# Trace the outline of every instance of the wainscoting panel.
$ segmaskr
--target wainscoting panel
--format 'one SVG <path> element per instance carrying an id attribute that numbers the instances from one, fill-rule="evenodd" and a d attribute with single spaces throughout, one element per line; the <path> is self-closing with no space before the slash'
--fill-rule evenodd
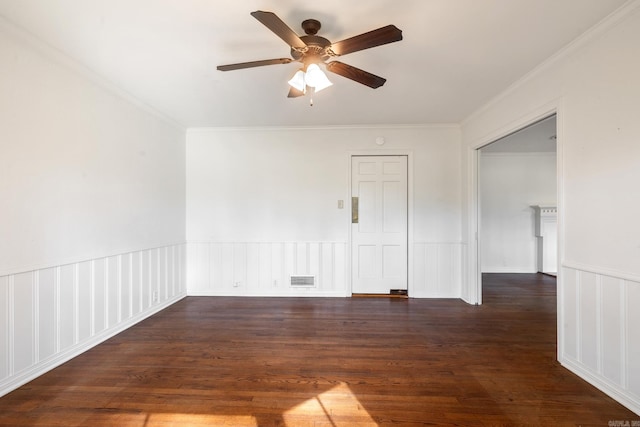
<path id="1" fill-rule="evenodd" d="M 562 300 L 561 304 L 564 309 L 564 319 L 563 321 L 564 339 L 561 344 L 563 347 L 562 354 L 571 359 L 578 360 L 578 331 L 579 317 L 578 294 L 577 272 L 573 271 L 565 270 L 565 274 L 562 277 L 562 296 L 558 295 Z"/>
<path id="2" fill-rule="evenodd" d="M 10 326 L 9 321 L 11 313 L 9 311 L 10 307 L 9 298 L 9 276 L 0 276 L 0 348 L 4 349 L 8 349 L 10 339 L 9 334 Z M 8 378 L 10 370 L 9 365 L 10 361 L 9 359 L 10 355 L 8 350 L 0 351 L 0 378 Z"/>
<path id="3" fill-rule="evenodd" d="M 592 273 L 585 272 L 581 272 L 579 279 L 579 298 L 578 305 L 580 308 L 580 322 L 579 326 L 580 336 L 579 340 L 580 344 L 578 351 L 581 362 L 593 371 L 598 371 L 600 360 L 599 347 L 601 344 L 601 332 L 599 319 L 598 292 L 600 276 Z"/>
<path id="4" fill-rule="evenodd" d="M 0 277 L 0 396 L 5 394 L 177 301 L 186 295 L 186 244 L 179 244 L 165 247 L 139 251 Z"/>
<path id="5" fill-rule="evenodd" d="M 35 345 L 36 331 L 34 319 L 35 317 L 35 308 L 33 302 L 35 299 L 33 277 L 31 274 L 23 273 L 9 278 L 9 288 L 10 302 L 12 306 L 12 319 L 9 318 L 10 334 L 9 348 L 13 348 L 13 352 L 9 354 L 10 360 L 10 369 L 14 372 L 19 372 L 24 370 L 33 365 L 35 357 Z"/>
<path id="6" fill-rule="evenodd" d="M 77 264 L 72 264 L 59 267 L 59 282 L 58 280 L 59 297 L 57 302 L 59 317 L 59 351 L 65 351 L 76 343 L 75 332 L 77 322 L 76 311 L 77 300 L 75 290 L 77 283 L 75 275 Z M 29 275 L 37 279 L 37 274 L 29 273 Z M 16 307 L 24 307 L 24 304 L 16 304 Z"/>
<path id="7" fill-rule="evenodd" d="M 636 413 L 640 414 L 640 343 L 640 334 L 637 329 L 640 324 L 640 281 L 615 272 L 603 271 L 571 264 L 565 264 L 562 269 L 562 289 L 559 295 L 562 315 L 561 325 L 560 362 L 566 367 L 604 391 Z"/>
<path id="8" fill-rule="evenodd" d="M 346 242 L 250 242 L 246 243 L 214 242 L 189 242 L 188 247 L 188 295 L 303 296 L 349 296 L 351 291 L 347 277 L 348 254 Z M 409 296 L 421 298 L 461 298 L 461 267 L 462 243 L 416 243 L 414 247 L 413 282 L 409 289 Z M 312 275 L 315 280 L 315 286 L 307 288 L 291 288 L 290 281 L 291 275 Z"/>
<path id="9" fill-rule="evenodd" d="M 131 297 L 130 301 L 131 305 L 131 312 L 132 316 L 138 315 L 142 310 L 143 287 L 142 272 L 143 269 L 142 264 L 142 258 L 141 253 L 137 252 L 131 254 L 131 287 L 130 289 Z"/>
<path id="10" fill-rule="evenodd" d="M 461 298 L 462 243 L 436 243 L 420 242 L 414 244 L 414 277 L 413 284 L 409 291 L 410 297 L 427 298 Z"/>
<path id="11" fill-rule="evenodd" d="M 106 259 L 104 258 L 92 261 L 93 272 L 92 281 L 93 303 L 92 309 L 93 311 L 93 334 L 98 334 L 103 332 L 107 328 L 106 293 L 107 286 L 106 265 Z"/>
<path id="12" fill-rule="evenodd" d="M 53 356 L 58 350 L 58 335 L 57 320 L 58 316 L 57 312 L 57 293 L 56 289 L 57 277 L 57 268 L 49 268 L 40 271 L 36 277 L 38 281 L 37 287 L 38 291 L 37 309 L 38 317 L 38 338 L 36 341 L 38 344 L 36 359 L 40 360 Z"/>
<path id="13" fill-rule="evenodd" d="M 187 250 L 188 295 L 268 296 L 349 296 L 351 291 L 347 289 L 346 270 L 346 243 L 342 242 L 189 242 Z M 291 275 L 312 275 L 315 282 L 313 287 L 298 288 L 290 285 Z"/>
<path id="14" fill-rule="evenodd" d="M 606 276 L 601 276 L 601 287 L 607 291 L 602 293 L 602 307 L 600 315 L 602 320 L 602 344 L 601 348 L 602 354 L 601 365 L 602 375 L 609 380 L 617 384 L 622 384 L 622 379 L 624 375 L 621 363 L 623 359 L 623 344 L 625 341 L 624 332 L 623 317 L 620 313 L 620 308 L 624 302 L 623 297 L 623 290 L 624 282 L 618 279 Z M 609 314 L 604 317 L 603 313 Z M 610 315 L 613 313 L 617 313 L 617 315 Z"/>
<path id="15" fill-rule="evenodd" d="M 627 282 L 625 287 L 626 295 L 626 306 L 624 311 L 627 315 L 625 328 L 626 338 L 626 362 L 627 384 L 628 388 L 636 398 L 637 405 L 635 411 L 636 413 L 640 414 L 640 316 L 640 282 Z"/>
<path id="16" fill-rule="evenodd" d="M 80 322 L 76 321 L 76 342 L 82 342 L 87 340 L 92 335 L 91 328 L 91 323 L 92 315 L 91 310 L 93 303 L 91 296 L 92 292 L 92 279 L 91 262 L 88 261 L 77 264 L 77 273 L 78 275 L 75 284 L 75 290 L 77 294 L 76 302 L 77 300 L 77 319 L 83 319 L 86 321 Z M 82 284 L 88 284 L 83 287 Z"/>
<path id="17" fill-rule="evenodd" d="M 126 255 L 119 257 L 119 274 L 120 286 L 119 288 L 120 292 L 118 304 L 119 308 L 118 321 L 131 317 L 131 284 L 132 280 L 131 273 L 132 275 L 131 259 L 130 261 L 131 254 L 126 254 Z"/>
<path id="18" fill-rule="evenodd" d="M 106 258 L 106 271 L 105 283 L 107 284 L 106 291 L 107 295 L 106 302 L 106 307 L 107 315 L 106 322 L 107 328 L 110 328 L 118 323 L 118 313 L 120 284 L 119 263 L 119 256 L 114 256 Z"/>

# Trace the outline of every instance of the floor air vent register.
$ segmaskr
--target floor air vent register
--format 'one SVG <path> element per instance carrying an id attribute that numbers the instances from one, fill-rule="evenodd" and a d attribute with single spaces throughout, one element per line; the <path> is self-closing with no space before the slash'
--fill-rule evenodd
<path id="1" fill-rule="evenodd" d="M 295 276 L 291 276 L 290 281 L 290 286 L 298 288 L 306 288 L 315 287 L 315 276 L 302 275 L 297 275 Z"/>

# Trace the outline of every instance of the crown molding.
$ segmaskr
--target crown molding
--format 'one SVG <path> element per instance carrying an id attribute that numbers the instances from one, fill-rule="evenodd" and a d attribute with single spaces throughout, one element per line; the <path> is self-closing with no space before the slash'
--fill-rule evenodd
<path id="1" fill-rule="evenodd" d="M 394 124 L 386 125 L 382 124 L 368 125 L 346 125 L 302 126 L 246 126 L 224 127 L 192 127 L 187 129 L 187 134 L 196 133 L 201 133 L 222 131 L 226 132 L 241 131 L 259 131 L 263 132 L 270 131 L 289 131 L 312 130 L 404 130 L 419 129 L 423 130 L 428 129 L 449 129 L 460 130 L 460 125 L 455 123 L 444 123 L 440 124 Z"/>
<path id="2" fill-rule="evenodd" d="M 143 111 L 161 120 L 183 132 L 186 132 L 186 127 L 168 115 L 133 95 L 79 61 L 62 51 L 49 44 L 44 40 L 20 26 L 12 22 L 0 15 L 0 33 L 6 34 L 12 41 L 29 49 L 38 53 L 58 65 L 86 79 L 92 83 L 108 92 L 112 93 Z"/>
<path id="3" fill-rule="evenodd" d="M 592 41 L 597 39 L 620 23 L 640 7 L 640 0 L 630 0 L 610 14 L 550 57 L 544 61 L 485 104 L 473 112 L 466 118 L 460 122 L 460 126 L 464 127 L 471 121 L 495 105 L 515 91 L 557 63 L 571 56 L 584 46 Z"/>

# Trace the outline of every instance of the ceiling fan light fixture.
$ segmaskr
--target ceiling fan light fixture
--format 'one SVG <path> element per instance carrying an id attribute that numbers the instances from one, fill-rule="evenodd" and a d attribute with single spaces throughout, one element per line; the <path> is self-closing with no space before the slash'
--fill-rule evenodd
<path id="1" fill-rule="evenodd" d="M 318 92 L 324 89 L 333 85 L 333 84 L 327 77 L 317 64 L 313 63 L 308 65 L 305 77 L 306 84 L 311 87 L 313 87 L 315 92 Z"/>
<path id="2" fill-rule="evenodd" d="M 306 67 L 306 71 L 300 68 L 288 82 L 289 85 L 301 92 L 306 93 L 307 87 L 313 88 L 314 92 L 318 92 L 330 86 L 333 84 L 317 64 L 311 63 Z"/>
<path id="3" fill-rule="evenodd" d="M 303 70 L 299 69 L 295 74 L 288 82 L 289 85 L 298 90 L 302 92 L 306 92 L 306 87 L 307 83 L 305 81 L 305 74 Z"/>

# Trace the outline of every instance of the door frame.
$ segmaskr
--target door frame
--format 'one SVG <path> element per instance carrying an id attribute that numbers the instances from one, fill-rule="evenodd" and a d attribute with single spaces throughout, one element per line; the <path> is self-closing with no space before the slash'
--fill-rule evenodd
<path id="1" fill-rule="evenodd" d="M 348 215 L 345 216 L 348 238 L 346 252 L 348 253 L 347 260 L 347 287 L 348 297 L 352 296 L 353 285 L 352 264 L 352 235 L 351 212 L 352 164 L 352 158 L 362 156 L 407 156 L 407 293 L 410 298 L 412 296 L 413 282 L 413 248 L 414 244 L 413 231 L 414 224 L 413 213 L 413 150 L 391 149 L 381 149 L 373 150 L 358 150 L 348 151 L 345 161 L 348 165 L 347 169 L 348 173 L 347 180 L 347 197 Z"/>
<path id="2" fill-rule="evenodd" d="M 468 222 L 467 233 L 468 251 L 466 262 L 466 285 L 462 297 L 468 303 L 478 305 L 482 304 L 482 282 L 480 241 L 481 237 L 480 220 L 479 150 L 485 146 L 551 116 L 556 115 L 556 153 L 557 157 L 556 166 L 556 177 L 558 220 L 558 237 L 557 256 L 558 260 L 557 285 L 557 308 L 558 324 L 557 331 L 558 343 L 562 342 L 560 338 L 562 333 L 560 326 L 563 321 L 563 315 L 561 303 L 563 291 L 562 269 L 564 241 L 564 208 L 563 161 L 563 144 L 564 113 L 562 100 L 560 99 L 541 107 L 502 128 L 467 146 L 467 198 L 467 218 Z"/>

